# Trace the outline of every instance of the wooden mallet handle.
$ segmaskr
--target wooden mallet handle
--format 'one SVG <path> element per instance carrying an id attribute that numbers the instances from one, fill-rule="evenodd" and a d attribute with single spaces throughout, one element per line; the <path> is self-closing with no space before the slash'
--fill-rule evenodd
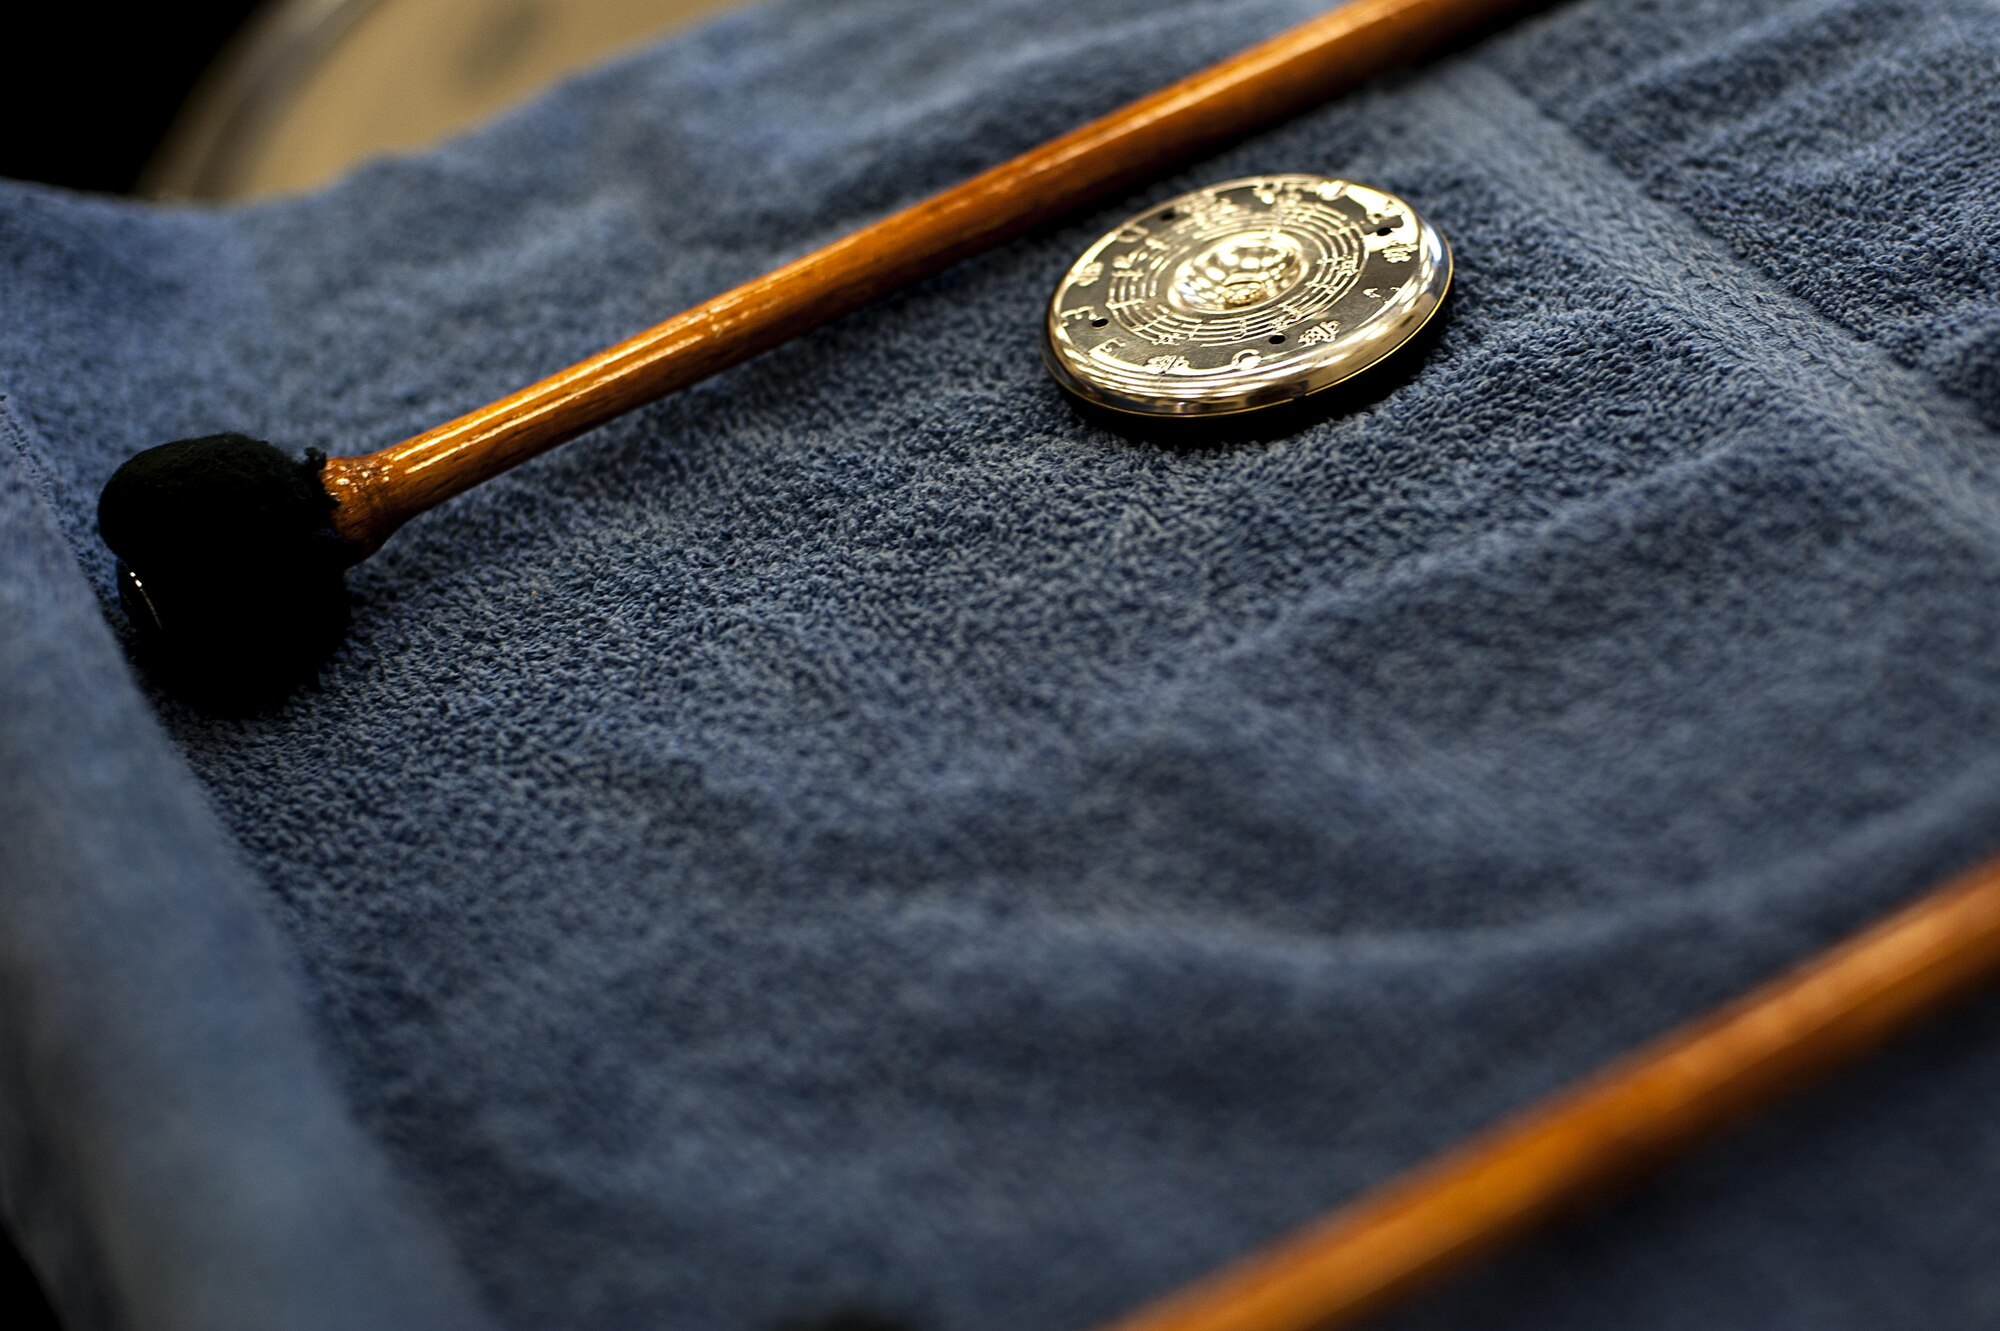
<path id="1" fill-rule="evenodd" d="M 1768 984 L 1680 1028 L 1256 1254 L 1101 1329 L 1105 1331 L 1330 1331 L 1355 1325 L 1385 1306 L 1864 1055 L 1889 1037 L 1992 982 L 2000 968 L 2000 857 L 1979 865 Z"/>
<path id="2" fill-rule="evenodd" d="M 1354 0 L 688 310 L 497 402 L 370 455 L 328 460 L 322 477 L 336 501 L 335 530 L 364 556 L 411 517 L 630 409 L 704 379 L 1083 204 L 1265 125 L 1281 120 L 1524 5 L 1530 0 Z"/>

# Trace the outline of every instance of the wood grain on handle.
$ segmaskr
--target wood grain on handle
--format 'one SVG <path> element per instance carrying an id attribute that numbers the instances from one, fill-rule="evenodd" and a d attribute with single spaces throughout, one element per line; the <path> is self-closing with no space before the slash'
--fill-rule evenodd
<path id="1" fill-rule="evenodd" d="M 1384 1305 L 1865 1053 L 1889 1037 L 2000 974 L 2000 858 L 1989 860 L 1771 983 L 1681 1028 L 1270 1247 L 1101 1329 L 1105 1331 L 1330 1331 L 1355 1325 Z"/>
<path id="2" fill-rule="evenodd" d="M 407 519 L 547 449 L 651 400 L 698 382 L 975 253 L 1203 151 L 1298 112 L 1533 0 L 1354 0 L 684 312 L 510 396 L 372 455 L 329 460 L 323 478 L 337 502 L 335 528 L 363 554 L 373 550 Z"/>

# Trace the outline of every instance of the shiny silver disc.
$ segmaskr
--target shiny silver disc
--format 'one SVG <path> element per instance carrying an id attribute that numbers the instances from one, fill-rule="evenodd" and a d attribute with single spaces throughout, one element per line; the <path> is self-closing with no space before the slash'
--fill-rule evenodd
<path id="1" fill-rule="evenodd" d="M 1383 361 L 1422 329 L 1441 306 L 1451 279 L 1451 254 L 1443 236 L 1404 200 L 1363 184 L 1312 175 L 1273 175 L 1225 182 L 1168 200 L 1132 218 L 1090 247 L 1061 280 L 1048 309 L 1043 355 L 1056 380 L 1085 400 L 1120 411 L 1161 416 L 1226 415 L 1279 404 L 1331 387 Z"/>

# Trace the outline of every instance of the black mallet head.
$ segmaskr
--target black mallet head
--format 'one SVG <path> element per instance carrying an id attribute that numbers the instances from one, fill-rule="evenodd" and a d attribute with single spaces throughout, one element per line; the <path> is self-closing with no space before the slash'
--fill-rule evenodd
<path id="1" fill-rule="evenodd" d="M 164 443 L 127 460 L 111 477 L 99 498 L 98 523 L 101 536 L 118 557 L 120 596 L 166 678 L 178 691 L 215 705 L 250 707 L 270 700 L 311 672 L 339 640 L 348 621 L 343 571 L 363 553 L 337 536 L 332 524 L 335 503 L 319 479 L 324 457 L 295 458 L 266 443 L 234 433 Z"/>

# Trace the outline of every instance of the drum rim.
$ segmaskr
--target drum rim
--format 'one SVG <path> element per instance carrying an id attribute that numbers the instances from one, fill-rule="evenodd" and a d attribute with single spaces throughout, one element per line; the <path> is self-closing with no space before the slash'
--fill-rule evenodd
<path id="1" fill-rule="evenodd" d="M 272 112 L 306 71 L 313 67 L 383 0 L 270 0 L 256 11 L 203 74 L 141 174 L 136 193 L 153 199 L 219 202 L 242 198 L 241 170 L 272 123 Z"/>

